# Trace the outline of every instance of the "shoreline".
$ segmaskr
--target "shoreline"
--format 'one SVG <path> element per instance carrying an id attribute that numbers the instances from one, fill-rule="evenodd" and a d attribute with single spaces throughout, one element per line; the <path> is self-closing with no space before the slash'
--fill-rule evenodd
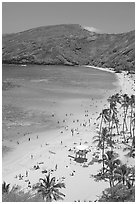
<path id="1" fill-rule="evenodd" d="M 84 103 L 84 100 L 79 102 L 77 106 L 80 114 L 76 114 L 74 106 L 74 113 L 70 116 L 65 118 L 66 121 L 64 126 L 56 130 L 46 131 L 28 136 L 32 138 L 30 142 L 26 141 L 20 144 L 14 151 L 9 155 L 5 155 L 3 162 L 4 167 L 5 171 L 3 176 L 5 177 L 5 181 L 22 186 L 22 188 L 26 188 L 27 184 L 23 180 L 19 180 L 14 177 L 20 173 L 24 175 L 27 169 L 29 173 L 29 179 L 32 185 L 37 182 L 40 177 L 42 177 L 41 170 L 48 169 L 54 169 L 55 165 L 59 165 L 57 171 L 53 171 L 53 175 L 57 178 L 64 176 L 65 178 L 66 189 L 63 191 L 66 195 L 64 202 L 73 202 L 80 199 L 81 201 L 88 200 L 95 200 L 100 193 L 109 186 L 104 182 L 97 183 L 91 178 L 89 178 L 89 175 L 95 173 L 99 170 L 100 166 L 99 164 L 95 164 L 87 167 L 89 168 L 84 168 L 84 166 L 73 161 L 69 159 L 68 155 L 70 154 L 69 149 L 73 148 L 80 144 L 80 143 L 84 144 L 86 141 L 91 151 L 88 155 L 88 162 L 90 162 L 92 158 L 92 154 L 96 151 L 96 146 L 92 144 L 92 136 L 96 135 L 97 125 L 96 119 L 99 114 L 100 109 L 106 105 L 106 97 L 101 100 L 93 99 L 92 102 L 90 98 L 88 103 Z M 122 90 L 123 94 L 125 90 L 125 87 L 129 82 L 127 77 L 124 76 L 124 74 L 117 74 L 112 70 L 104 68 L 90 67 L 92 68 L 115 73 L 117 77 L 118 81 L 118 85 L 116 90 L 111 90 L 114 92 Z M 92 121 L 88 125 L 84 127 L 79 124 L 86 122 L 88 118 L 85 117 L 85 112 L 88 108 L 88 114 L 92 117 Z M 36 171 L 31 169 L 33 166 L 40 163 L 40 162 L 44 162 L 44 164 L 40 165 L 40 169 Z M 72 137 L 71 133 L 71 128 L 78 129 Z M 126 88 L 126 92 L 131 92 L 131 86 L 128 85 Z M 68 104 L 67 109 L 67 113 L 71 113 L 72 111 Z M 71 177 L 71 173 L 75 170 L 75 175 Z M 33 155 L 34 157 L 32 160 L 29 155 Z M 38 139 L 36 138 L 37 134 L 40 135 Z M 14 172 L 11 172 L 10 169 L 13 169 Z M 77 118 L 80 122 L 76 122 Z M 91 188 L 93 192 L 91 196 Z M 76 123 L 73 123 L 74 119 Z M 48 136 L 46 140 L 46 135 Z M 125 86 L 122 85 L 125 83 Z"/>
<path id="2" fill-rule="evenodd" d="M 127 74 L 127 71 L 121 71 L 121 73 L 116 73 L 114 69 L 112 68 L 104 68 L 98 67 L 87 65 L 83 67 L 86 67 L 91 68 L 99 70 L 108 72 L 113 73 L 115 74 L 119 83 L 119 85 L 121 88 L 117 90 L 121 90 L 121 91 L 123 94 L 126 93 L 130 95 L 134 94 L 135 92 L 135 74 L 131 75 L 133 74 Z"/>
<path id="3" fill-rule="evenodd" d="M 116 73 L 115 72 L 113 68 L 107 68 L 97 67 L 89 65 L 84 65 L 84 67 L 92 68 L 95 69 L 108 72 L 112 73 Z"/>

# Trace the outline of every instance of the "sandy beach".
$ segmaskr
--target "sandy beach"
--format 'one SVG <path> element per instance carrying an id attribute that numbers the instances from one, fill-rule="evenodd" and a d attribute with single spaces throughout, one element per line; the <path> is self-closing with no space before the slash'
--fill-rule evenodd
<path id="1" fill-rule="evenodd" d="M 91 162 L 94 154 L 97 150 L 96 145 L 92 143 L 93 141 L 93 136 L 95 136 L 99 127 L 99 123 L 96 119 L 103 108 L 107 106 L 107 99 L 110 94 L 110 92 L 105 91 L 103 99 L 96 99 L 92 98 L 86 99 L 82 98 L 78 99 L 71 99 L 63 100 L 59 105 L 57 100 L 52 103 L 47 104 L 48 108 L 53 111 L 52 116 L 54 123 L 54 128 L 44 128 L 44 122 L 43 125 L 43 131 L 36 129 L 35 133 L 30 132 L 25 134 L 24 137 L 15 138 L 12 142 L 7 139 L 4 143 L 5 146 L 11 147 L 12 150 L 4 155 L 3 159 L 2 174 L 2 180 L 12 185 L 16 184 L 20 186 L 25 190 L 31 190 L 32 185 L 38 182 L 40 177 L 44 177 L 43 170 L 51 171 L 53 176 L 63 179 L 66 186 L 62 191 L 65 195 L 63 202 L 73 202 L 78 200 L 82 201 L 95 201 L 105 188 L 109 187 L 108 183 L 103 181 L 95 182 L 91 175 L 96 173 L 101 168 L 101 164 Z M 130 75 L 125 74 L 125 72 L 120 73 L 116 73 L 117 79 L 117 89 L 111 90 L 111 95 L 118 92 L 122 93 L 126 93 L 130 95 L 134 94 L 134 78 Z M 87 145 L 89 150 L 87 157 L 87 162 L 81 163 L 75 162 L 73 158 L 76 147 L 81 144 Z M 128 163 L 129 161 L 119 149 L 118 152 L 121 156 L 122 160 Z M 20 181 L 19 176 L 20 173 L 23 177 Z M 28 186 L 28 180 L 30 181 L 31 187 Z M 26 171 L 28 172 L 28 176 L 26 178 Z M 113 72 L 113 70 L 107 69 L 108 71 Z M 38 165 L 38 169 L 33 168 Z M 100 69 L 105 71 L 106 69 Z M 71 133 L 73 128 L 73 134 Z"/>

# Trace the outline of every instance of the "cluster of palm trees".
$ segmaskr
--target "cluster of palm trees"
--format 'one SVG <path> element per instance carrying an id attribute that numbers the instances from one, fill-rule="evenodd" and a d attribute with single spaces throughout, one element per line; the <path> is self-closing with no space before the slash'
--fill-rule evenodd
<path id="1" fill-rule="evenodd" d="M 127 149 L 131 150 L 132 153 L 131 156 L 134 157 L 135 149 L 135 96 L 133 95 L 132 94 L 130 98 L 127 94 L 121 95 L 118 93 L 113 95 L 108 99 L 109 105 L 109 107 L 102 110 L 102 111 L 97 119 L 97 120 L 100 119 L 100 126 L 99 130 L 98 135 L 94 137 L 94 142 L 98 142 L 98 147 L 102 149 L 102 157 L 103 159 L 104 149 L 109 146 L 111 147 L 111 151 L 113 150 L 115 143 L 115 139 L 114 141 L 115 136 L 123 136 L 122 142 L 127 146 Z M 121 109 L 121 115 L 118 110 Z M 123 124 L 120 124 L 120 120 L 121 122 Z"/>
<path id="2" fill-rule="evenodd" d="M 133 167 L 129 167 L 125 164 L 122 164 L 121 160 L 118 158 L 118 154 L 113 151 L 107 151 L 104 155 L 104 171 L 101 169 L 99 173 L 96 175 L 94 175 L 94 177 L 98 182 L 98 180 L 102 180 L 109 181 L 110 187 L 110 188 L 122 183 L 122 184 L 127 186 L 129 188 L 133 187 L 135 183 L 135 168 Z"/>
<path id="3" fill-rule="evenodd" d="M 135 168 L 126 166 L 128 165 L 122 163 L 118 157 L 118 154 L 113 151 L 118 142 L 124 145 L 123 151 L 128 151 L 127 156 L 135 158 L 135 96 L 132 94 L 130 98 L 127 94 L 121 95 L 117 93 L 108 98 L 109 107 L 102 110 L 102 111 L 97 119 L 100 119 L 100 125 L 98 135 L 93 138 L 95 143 L 97 143 L 97 147 L 101 150 L 101 158 L 97 161 L 102 162 L 102 167 L 100 171 L 97 175 L 92 176 L 97 180 L 102 180 L 109 181 L 111 190 L 117 186 L 122 185 L 128 189 L 133 189 L 135 181 Z"/>
<path id="4" fill-rule="evenodd" d="M 33 186 L 32 191 L 25 193 L 24 191 L 20 190 L 20 187 L 18 186 L 13 186 L 10 191 L 10 184 L 8 184 L 4 181 L 2 185 L 2 198 L 3 202 L 40 202 L 44 201 L 49 202 L 61 200 L 66 196 L 62 193 L 60 191 L 61 188 L 65 188 L 65 184 L 61 181 L 63 180 L 58 181 L 55 177 L 51 177 L 50 171 L 48 174 L 45 174 L 45 178 L 40 178 L 38 183 Z M 33 192 L 35 193 L 32 193 Z"/>
<path id="5" fill-rule="evenodd" d="M 135 187 L 135 167 L 129 167 L 125 164 L 122 164 L 120 160 L 119 159 L 115 157 L 114 152 L 108 151 L 105 156 L 105 171 L 103 175 L 99 174 L 94 177 L 98 180 L 99 179 L 109 180 L 110 186 L 110 188 L 109 188 L 102 192 L 104 193 L 99 201 L 103 200 L 102 201 L 104 202 L 106 201 L 109 202 L 119 202 L 130 201 L 130 200 L 134 201 L 135 197 L 135 191 L 134 193 Z M 102 178 L 98 178 L 101 177 L 102 175 Z M 106 190 L 106 194 L 105 192 Z"/>

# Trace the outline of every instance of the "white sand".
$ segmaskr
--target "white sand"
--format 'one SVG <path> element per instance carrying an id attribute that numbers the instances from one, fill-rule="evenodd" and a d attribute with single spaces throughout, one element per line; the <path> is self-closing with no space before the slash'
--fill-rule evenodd
<path id="1" fill-rule="evenodd" d="M 97 67 L 88 65 L 84 66 L 87 67 L 100 70 L 108 72 L 114 73 L 114 70 L 111 68 L 107 68 Z"/>
<path id="2" fill-rule="evenodd" d="M 130 74 L 131 75 L 127 75 L 127 73 L 123 71 L 123 72 L 119 74 L 120 73 L 116 73 L 119 83 L 119 84 L 121 88 L 122 93 L 127 94 L 130 96 L 133 94 L 135 94 L 135 86 L 134 79 L 135 81 L 135 76 Z"/>
<path id="3" fill-rule="evenodd" d="M 21 186 L 26 190 L 27 182 L 25 182 L 28 178 L 32 185 L 39 181 L 39 178 L 44 176 L 41 171 L 45 169 L 48 170 L 52 169 L 55 170 L 55 166 L 57 163 L 57 170 L 52 173 L 57 178 L 65 177 L 64 182 L 67 188 L 60 190 L 66 194 L 64 201 L 68 202 L 72 202 L 76 200 L 87 201 L 94 201 L 101 192 L 110 185 L 106 182 L 96 182 L 89 176 L 92 174 L 96 174 L 99 169 L 101 168 L 100 164 L 95 163 L 87 167 L 83 167 L 83 164 L 77 163 L 67 155 L 75 155 L 68 150 L 75 147 L 81 143 L 88 145 L 91 151 L 87 154 L 88 162 L 84 164 L 89 163 L 92 159 L 92 153 L 96 150 L 96 146 L 92 144 L 92 137 L 96 135 L 96 130 L 97 123 L 96 119 L 106 103 L 106 98 L 105 98 L 101 100 L 75 100 L 63 101 L 59 109 L 60 121 L 65 120 L 63 127 L 59 129 L 42 132 L 35 134 L 30 134 L 31 141 L 28 141 L 28 137 L 19 139 L 20 145 L 15 144 L 15 149 L 3 158 L 3 180 L 12 184 L 12 185 L 17 184 Z M 123 93 L 127 92 L 128 94 L 132 94 L 133 88 L 133 83 L 131 79 L 130 80 L 123 74 L 117 74 L 121 87 L 117 90 L 122 89 Z M 28 177 L 23 177 L 23 180 L 20 180 L 14 176 L 21 174 L 25 176 L 26 169 L 28 172 Z M 76 131 L 73 137 L 71 134 L 71 128 L 78 128 L 78 135 Z M 32 166 L 39 164 L 40 168 L 39 170 L 34 170 Z M 88 127 L 81 126 L 79 125 L 87 121 Z M 88 117 L 85 116 L 85 110 L 88 110 Z M 91 119 L 90 127 L 88 122 L 90 117 Z M 33 155 L 33 159 L 31 159 L 31 155 Z M 72 177 L 72 171 L 74 174 Z M 67 116 L 64 115 L 67 113 Z M 44 162 L 41 164 L 38 163 Z M 76 121 L 78 118 L 78 122 Z"/>

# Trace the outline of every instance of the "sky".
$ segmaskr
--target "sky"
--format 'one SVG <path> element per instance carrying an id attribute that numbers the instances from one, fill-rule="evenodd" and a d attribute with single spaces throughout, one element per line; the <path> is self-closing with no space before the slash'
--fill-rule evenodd
<path id="1" fill-rule="evenodd" d="M 2 2 L 2 33 L 14 33 L 41 26 L 63 24 L 79 24 L 86 27 L 91 27 L 95 28 L 101 32 L 106 33 L 118 33 L 127 32 L 135 29 L 135 2 L 19 2 Z"/>

